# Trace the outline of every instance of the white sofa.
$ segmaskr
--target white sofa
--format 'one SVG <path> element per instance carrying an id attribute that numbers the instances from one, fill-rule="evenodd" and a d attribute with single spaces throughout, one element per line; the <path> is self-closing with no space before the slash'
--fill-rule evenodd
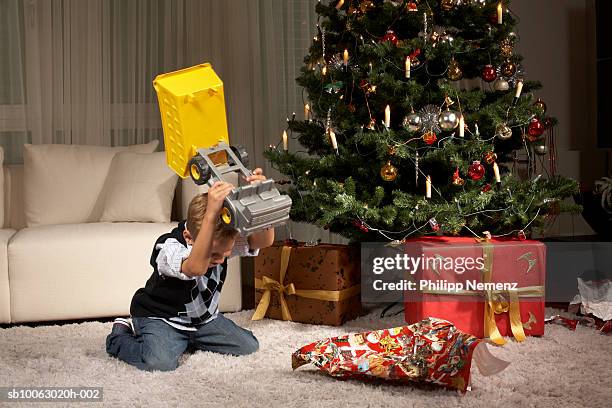
<path id="1" fill-rule="evenodd" d="M 0 174 L 0 190 L 4 196 L 3 225 L 0 217 L 0 317 L 0 323 L 11 323 L 123 316 L 129 315 L 130 300 L 134 292 L 146 282 L 152 271 L 149 261 L 153 244 L 158 236 L 171 230 L 179 219 L 184 219 L 189 201 L 199 190 L 190 179 L 178 180 L 173 203 L 173 223 L 135 222 L 93 222 L 73 224 L 61 224 L 27 227 L 24 211 L 24 165 L 4 165 Z M 228 263 L 228 274 L 220 302 L 221 311 L 237 311 L 241 309 L 240 260 L 234 257 Z"/>

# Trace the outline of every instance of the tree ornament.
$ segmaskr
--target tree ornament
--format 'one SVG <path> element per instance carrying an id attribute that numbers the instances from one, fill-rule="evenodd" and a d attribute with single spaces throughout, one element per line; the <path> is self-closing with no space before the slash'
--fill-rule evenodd
<path id="1" fill-rule="evenodd" d="M 388 30 L 384 36 L 382 37 L 380 42 L 384 42 L 388 41 L 392 43 L 393 45 L 397 45 L 398 39 L 396 35 L 393 30 Z"/>
<path id="2" fill-rule="evenodd" d="M 406 6 L 406 10 L 409 12 L 417 12 L 418 10 L 418 8 L 416 2 L 412 1 L 409 1 Z"/>
<path id="3" fill-rule="evenodd" d="M 533 137 L 538 137 L 542 135 L 544 131 L 544 126 L 537 118 L 533 118 L 529 124 L 528 127 L 528 134 Z"/>
<path id="4" fill-rule="evenodd" d="M 478 7 L 482 7 L 486 5 L 486 0 L 470 0 L 470 4 L 471 4 Z"/>
<path id="5" fill-rule="evenodd" d="M 490 64 L 486 64 L 482 70 L 481 76 L 485 82 L 491 82 L 496 79 L 497 75 L 495 68 Z"/>
<path id="6" fill-rule="evenodd" d="M 507 58 L 511 56 L 513 51 L 513 41 L 509 38 L 503 39 L 500 45 L 500 52 L 502 56 Z"/>
<path id="7" fill-rule="evenodd" d="M 421 130 L 429 130 L 435 133 L 440 133 L 441 129 L 438 122 L 438 118 L 440 114 L 440 108 L 435 105 L 429 104 L 424 107 L 419 111 L 419 115 L 421 119 Z"/>
<path id="8" fill-rule="evenodd" d="M 546 155 L 548 152 L 548 148 L 543 140 L 541 143 L 538 143 L 534 145 L 533 149 L 536 155 Z"/>
<path id="9" fill-rule="evenodd" d="M 484 194 L 485 193 L 490 191 L 492 187 L 490 183 L 489 185 L 488 183 L 484 185 L 481 190 Z"/>
<path id="10" fill-rule="evenodd" d="M 456 111 L 447 109 L 440 114 L 438 118 L 438 123 L 443 131 L 450 131 L 456 128 L 459 123 L 460 113 Z"/>
<path id="11" fill-rule="evenodd" d="M 517 69 L 517 65 L 513 62 L 508 59 L 502 64 L 501 68 L 501 72 L 502 76 L 507 77 L 511 77 L 516 73 Z"/>
<path id="12" fill-rule="evenodd" d="M 445 31 L 444 31 L 441 36 L 440 39 L 440 44 L 445 45 L 452 45 L 454 41 L 454 37 L 450 34 L 449 34 Z"/>
<path id="13" fill-rule="evenodd" d="M 460 80 L 463 76 L 463 72 L 460 67 L 456 60 L 452 58 L 449 64 L 447 72 L 447 75 L 450 80 L 455 81 Z"/>
<path id="14" fill-rule="evenodd" d="M 468 174 L 471 179 L 475 181 L 479 180 L 483 177 L 485 173 L 485 169 L 483 165 L 479 161 L 475 161 L 469 166 L 468 170 Z"/>
<path id="15" fill-rule="evenodd" d="M 361 220 L 359 220 L 355 219 L 354 221 L 353 219 L 353 225 L 361 231 L 366 233 L 370 231 L 369 230 Z"/>
<path id="16" fill-rule="evenodd" d="M 547 106 L 545 102 L 540 98 L 539 98 L 533 103 L 534 108 L 538 109 L 542 114 L 546 112 L 547 108 Z"/>
<path id="17" fill-rule="evenodd" d="M 499 138 L 501 140 L 506 140 L 511 138 L 512 136 L 512 131 L 510 127 L 508 127 L 506 123 L 502 123 L 496 126 L 496 132 L 495 136 Z"/>
<path id="18" fill-rule="evenodd" d="M 497 159 L 497 154 L 491 151 L 486 153 L 485 152 L 484 158 L 485 162 L 490 165 L 492 165 Z"/>
<path id="19" fill-rule="evenodd" d="M 465 180 L 464 179 L 460 177 L 459 170 L 458 166 L 453 175 L 452 180 L 453 185 L 459 186 L 463 186 L 465 184 Z"/>
<path id="20" fill-rule="evenodd" d="M 456 0 L 441 0 L 440 5 L 442 10 L 446 11 L 450 11 L 454 8 L 456 4 Z"/>
<path id="21" fill-rule="evenodd" d="M 425 132 L 422 136 L 423 141 L 428 145 L 431 145 L 437 141 L 437 137 L 435 133 L 434 132 L 430 130 L 430 131 Z"/>
<path id="22" fill-rule="evenodd" d="M 432 218 L 428 220 L 428 222 L 432 230 L 432 231 L 436 232 L 440 230 L 440 227 L 436 219 L 434 218 Z"/>
<path id="23" fill-rule="evenodd" d="M 503 78 L 499 77 L 494 81 L 493 86 L 493 88 L 497 91 L 507 91 L 509 88 L 509 83 Z"/>
<path id="24" fill-rule="evenodd" d="M 397 178 L 398 174 L 397 168 L 396 167 L 392 165 L 390 161 L 386 161 L 388 162 L 381 168 L 380 173 L 381 176 L 384 181 L 393 181 Z"/>
<path id="25" fill-rule="evenodd" d="M 402 124 L 405 129 L 411 132 L 415 132 L 420 130 L 421 128 L 421 118 L 417 112 L 416 114 L 413 110 L 413 112 L 406 116 L 403 120 Z"/>
<path id="26" fill-rule="evenodd" d="M 517 238 L 522 241 L 526 240 L 526 234 L 524 230 L 519 230 L 517 234 Z"/>
<path id="27" fill-rule="evenodd" d="M 373 1 L 371 0 L 365 0 L 359 2 L 359 7 L 362 13 L 366 13 L 375 8 L 375 5 Z"/>

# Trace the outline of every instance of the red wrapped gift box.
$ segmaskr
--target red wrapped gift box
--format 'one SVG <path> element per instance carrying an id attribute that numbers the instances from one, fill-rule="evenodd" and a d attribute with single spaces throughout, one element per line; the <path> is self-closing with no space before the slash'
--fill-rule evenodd
<path id="1" fill-rule="evenodd" d="M 519 341 L 523 341 L 526 335 L 544 335 L 544 292 L 546 248 L 542 242 L 527 240 L 506 240 L 494 239 L 482 242 L 466 237 L 432 237 L 406 241 L 406 253 L 411 257 L 420 257 L 430 263 L 427 268 L 418 267 L 410 279 L 415 281 L 417 289 L 423 284 L 422 290 L 410 290 L 405 292 L 405 318 L 408 323 L 417 322 L 426 317 L 434 317 L 450 321 L 460 330 L 482 338 L 487 337 L 497 344 L 505 344 L 503 337 L 512 335 Z M 474 265 L 458 267 L 467 259 L 476 260 Z M 446 261 L 448 268 L 441 267 Z"/>

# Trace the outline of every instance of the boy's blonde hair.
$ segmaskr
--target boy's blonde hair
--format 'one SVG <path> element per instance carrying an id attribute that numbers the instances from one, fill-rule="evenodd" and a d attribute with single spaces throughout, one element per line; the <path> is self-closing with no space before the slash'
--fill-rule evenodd
<path id="1" fill-rule="evenodd" d="M 204 214 L 205 216 L 207 205 L 207 193 L 201 193 L 194 196 L 189 205 L 187 213 L 186 228 L 189 232 L 193 240 L 195 240 L 200 230 Z M 213 232 L 213 239 L 218 240 L 235 239 L 238 232 L 237 230 L 223 223 L 220 217 L 218 217 Z"/>

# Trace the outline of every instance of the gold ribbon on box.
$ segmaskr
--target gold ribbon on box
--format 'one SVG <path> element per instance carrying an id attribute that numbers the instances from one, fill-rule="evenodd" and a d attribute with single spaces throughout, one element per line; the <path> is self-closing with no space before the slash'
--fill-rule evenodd
<path id="1" fill-rule="evenodd" d="M 545 293 L 543 285 L 518 288 L 515 290 L 486 290 L 482 291 L 472 290 L 459 290 L 455 291 L 441 290 L 424 290 L 423 293 L 431 294 L 444 295 L 478 296 L 484 294 L 485 298 L 484 321 L 484 337 L 488 337 L 494 344 L 503 345 L 507 342 L 500 333 L 496 323 L 495 316 L 497 314 L 509 313 L 510 324 L 512 333 L 515 339 L 520 342 L 524 341 L 526 337 L 520 314 L 520 298 L 526 298 L 543 297 Z M 486 241 L 481 243 L 483 244 L 483 256 L 484 260 L 483 279 L 483 283 L 488 283 L 492 282 L 493 253 L 494 247 L 490 242 Z"/>
<path id="2" fill-rule="evenodd" d="M 292 295 L 307 298 L 326 301 L 341 301 L 356 295 L 360 292 L 360 284 L 341 290 L 308 290 L 296 289 L 293 283 L 283 284 L 289 263 L 290 255 L 292 248 L 288 246 L 283 246 L 281 254 L 280 270 L 279 281 L 275 280 L 266 276 L 261 279 L 255 277 L 255 288 L 265 290 L 252 317 L 252 320 L 261 320 L 266 314 L 270 303 L 272 292 L 278 292 L 283 320 L 292 320 L 292 318 L 285 297 Z"/>

